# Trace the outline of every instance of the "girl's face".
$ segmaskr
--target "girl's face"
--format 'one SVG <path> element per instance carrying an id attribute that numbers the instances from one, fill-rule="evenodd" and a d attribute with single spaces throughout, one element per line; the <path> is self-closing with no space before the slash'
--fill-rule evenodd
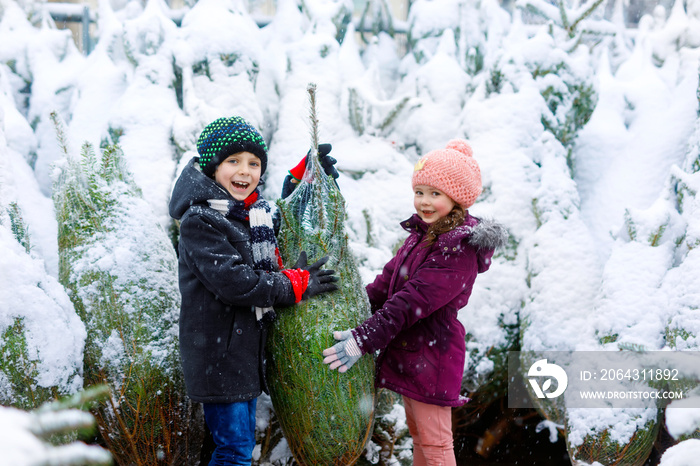
<path id="1" fill-rule="evenodd" d="M 456 204 L 451 198 L 441 191 L 435 188 L 425 185 L 416 185 L 414 189 L 414 206 L 417 213 L 423 221 L 430 224 L 447 215 Z"/>
<path id="2" fill-rule="evenodd" d="M 254 191 L 258 184 L 261 176 L 261 160 L 255 155 L 249 152 L 238 152 L 227 157 L 223 162 L 218 165 L 214 174 L 215 181 L 222 185 L 236 200 L 244 200 Z"/>

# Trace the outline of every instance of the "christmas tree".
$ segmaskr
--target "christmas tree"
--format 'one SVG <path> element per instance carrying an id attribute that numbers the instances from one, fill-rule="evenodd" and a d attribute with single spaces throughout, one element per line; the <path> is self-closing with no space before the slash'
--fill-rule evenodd
<path id="1" fill-rule="evenodd" d="M 327 267 L 335 270 L 340 279 L 339 290 L 302 301 L 292 308 L 280 309 L 268 339 L 269 358 L 268 373 L 272 402 L 286 439 L 297 462 L 303 465 L 352 465 L 358 460 L 372 434 L 375 404 L 374 377 L 374 363 L 370 357 L 362 358 L 348 375 L 329 370 L 322 362 L 322 350 L 335 344 L 331 333 L 356 326 L 369 316 L 370 307 L 344 230 L 345 214 L 344 200 L 333 179 L 323 173 L 315 150 L 318 146 L 317 131 L 314 131 L 312 149 L 304 178 L 289 198 L 279 202 L 282 222 L 278 240 L 284 263 L 296 260 L 301 251 L 306 251 L 312 262 L 328 255 Z M 315 86 L 309 86 L 312 105 L 312 124 L 316 129 Z"/>

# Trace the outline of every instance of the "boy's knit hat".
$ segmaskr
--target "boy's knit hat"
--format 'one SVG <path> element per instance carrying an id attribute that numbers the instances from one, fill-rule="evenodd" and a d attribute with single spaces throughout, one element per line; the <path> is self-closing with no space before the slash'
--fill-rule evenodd
<path id="1" fill-rule="evenodd" d="M 481 173 L 478 164 L 474 158 L 472 148 L 466 140 L 460 139 L 450 140 L 445 149 L 434 150 L 425 155 L 416 163 L 412 180 L 412 187 L 419 185 L 424 185 L 436 188 L 443 192 L 458 204 L 467 209 L 473 204 L 482 191 Z"/>
<path id="2" fill-rule="evenodd" d="M 197 150 L 199 154 L 198 162 L 204 174 L 211 177 L 219 164 L 232 154 L 247 151 L 259 157 L 261 161 L 261 176 L 265 172 L 267 161 L 267 147 L 261 135 L 255 128 L 240 117 L 236 116 L 228 118 L 220 118 L 211 123 L 202 131 L 197 142 Z"/>

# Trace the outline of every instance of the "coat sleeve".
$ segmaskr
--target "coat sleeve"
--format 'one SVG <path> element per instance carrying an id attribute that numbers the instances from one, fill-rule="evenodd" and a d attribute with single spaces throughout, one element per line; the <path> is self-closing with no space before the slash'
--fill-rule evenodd
<path id="1" fill-rule="evenodd" d="M 420 320 L 429 316 L 437 310 L 447 305 L 466 292 L 467 298 L 477 275 L 477 256 L 474 248 L 466 247 L 456 254 L 443 254 L 439 251 L 432 252 L 400 290 L 393 294 L 378 311 L 353 330 L 355 338 L 364 353 L 369 353 L 383 349 L 403 330 L 407 329 Z M 461 306 L 466 305 L 466 298 Z"/>
<path id="2" fill-rule="evenodd" d="M 248 306 L 267 307 L 277 305 L 290 305 L 295 303 L 294 294 L 289 279 L 281 273 L 254 269 L 250 264 L 245 263 L 241 254 L 223 231 L 203 214 L 196 214 L 184 218 L 180 226 L 180 252 L 187 266 L 209 291 L 225 303 L 238 306 Z"/>
<path id="3" fill-rule="evenodd" d="M 366 286 L 366 289 L 370 303 L 372 312 L 374 312 L 381 308 L 387 300 L 391 278 L 397 261 L 398 253 L 385 265 L 381 273 L 377 276 L 373 282 Z"/>

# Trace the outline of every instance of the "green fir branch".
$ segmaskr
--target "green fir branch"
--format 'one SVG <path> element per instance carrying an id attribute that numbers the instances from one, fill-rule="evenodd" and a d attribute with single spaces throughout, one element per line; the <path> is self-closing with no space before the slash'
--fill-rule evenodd
<path id="1" fill-rule="evenodd" d="M 541 9 L 536 5 L 528 1 L 523 2 L 525 3 L 517 3 L 517 7 L 527 12 L 540 17 L 544 19 L 549 21 L 553 21 L 552 17 L 545 11 Z"/>
<path id="2" fill-rule="evenodd" d="M 663 235 L 668 225 L 667 224 L 663 224 L 659 226 L 659 228 L 654 232 L 650 233 L 648 240 L 649 244 L 653 247 L 654 247 L 658 246 Z"/>
<path id="3" fill-rule="evenodd" d="M 364 102 L 360 97 L 356 88 L 352 87 L 348 91 L 348 103 L 349 121 L 352 127 L 358 136 L 361 136 L 365 131 L 365 126 L 363 114 L 364 114 Z"/>
<path id="4" fill-rule="evenodd" d="M 379 127 L 380 131 L 385 131 L 395 121 L 399 114 L 403 111 L 410 100 L 410 97 L 406 96 L 400 100 L 398 104 L 391 110 L 382 122 Z"/>
<path id="5" fill-rule="evenodd" d="M 561 22 L 561 27 L 568 32 L 571 37 L 571 30 L 569 24 L 568 18 L 565 7 L 564 0 L 558 0 L 557 3 L 557 8 L 558 6 Z"/>
<path id="6" fill-rule="evenodd" d="M 20 208 L 16 202 L 11 202 L 7 209 L 10 220 L 10 225 L 13 235 L 20 245 L 22 245 L 26 252 L 30 254 L 31 246 L 28 226 L 25 222 L 22 216 Z"/>
<path id="7" fill-rule="evenodd" d="M 69 152 L 68 148 L 67 139 L 65 133 L 64 125 L 62 120 L 56 111 L 52 111 L 50 114 L 50 118 L 54 125 L 55 130 L 59 148 L 64 156 L 68 157 Z"/>
<path id="8" fill-rule="evenodd" d="M 586 19 L 602 4 L 604 0 L 596 0 L 591 3 L 589 7 L 584 10 L 574 22 L 570 25 L 570 31 L 575 31 L 579 24 Z"/>
<path id="9" fill-rule="evenodd" d="M 40 406 L 36 411 L 40 412 L 59 411 L 69 409 L 87 409 L 99 402 L 106 400 L 110 395 L 111 391 L 108 385 L 104 384 L 99 384 L 87 388 L 72 395 Z"/>
<path id="10" fill-rule="evenodd" d="M 624 223 L 629 237 L 631 241 L 635 241 L 637 237 L 637 230 L 636 225 L 629 210 L 630 209 L 625 209 L 624 218 Z"/>
<path id="11" fill-rule="evenodd" d="M 39 373 L 37 369 L 38 360 L 31 356 L 26 336 L 26 329 L 23 317 L 14 317 L 11 324 L 6 327 L 0 336 L 0 372 L 5 378 L 11 389 L 0 395 L 0 403 L 22 409 L 33 409 L 58 394 L 56 387 L 42 387 L 37 380 Z"/>

